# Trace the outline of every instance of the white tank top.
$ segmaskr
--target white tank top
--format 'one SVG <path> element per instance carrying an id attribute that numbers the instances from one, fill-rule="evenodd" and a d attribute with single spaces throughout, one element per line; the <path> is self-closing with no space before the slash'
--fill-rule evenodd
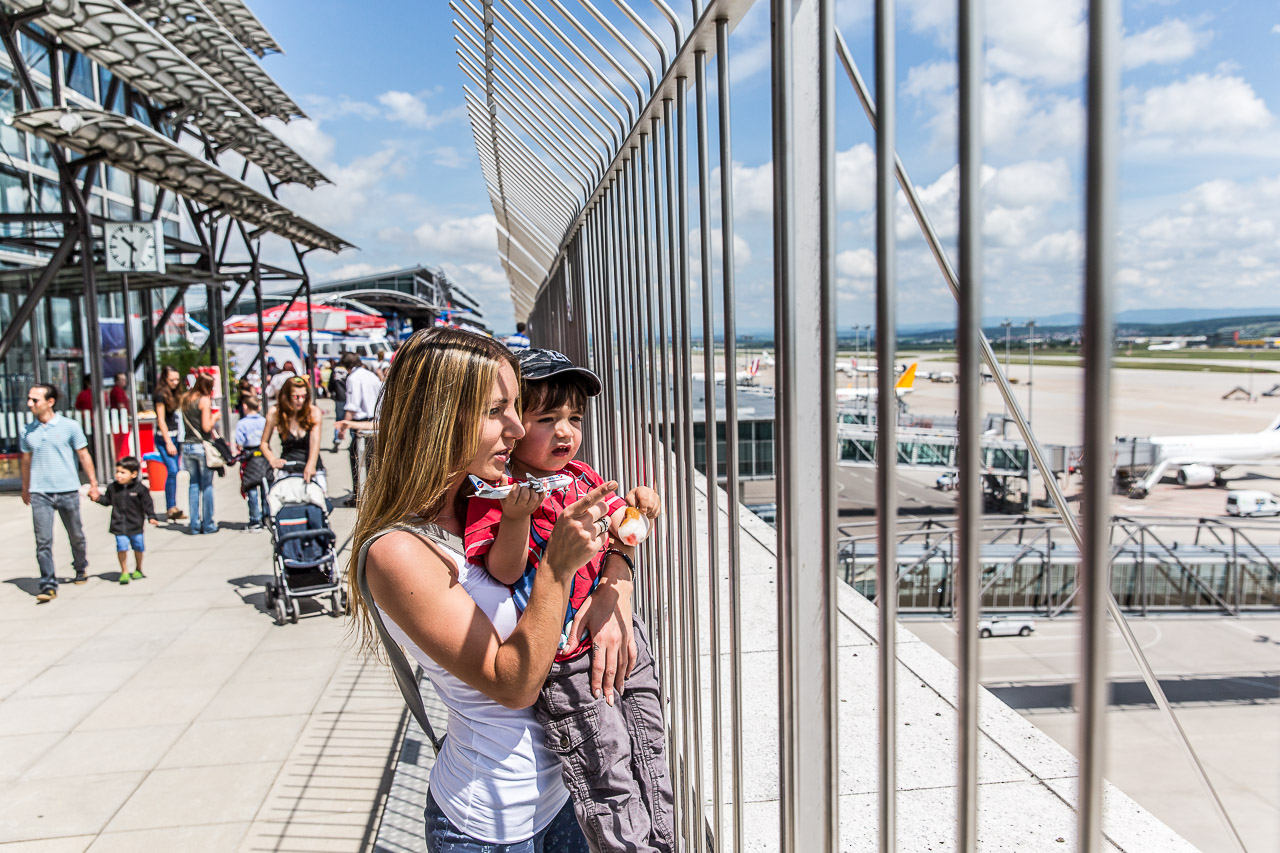
<path id="1" fill-rule="evenodd" d="M 419 662 L 449 713 L 444 745 L 430 773 L 430 791 L 442 811 L 458 829 L 477 840 L 508 845 L 528 839 L 546 827 L 569 799 L 556 755 L 545 748 L 543 731 L 531 709 L 509 710 L 447 672 L 426 655 L 383 610 L 384 621 L 391 637 Z M 520 614 L 508 587 L 492 578 L 484 568 L 469 562 L 454 550 L 442 545 L 440 549 L 455 561 L 461 585 L 490 620 L 504 642 L 516 626 Z"/>

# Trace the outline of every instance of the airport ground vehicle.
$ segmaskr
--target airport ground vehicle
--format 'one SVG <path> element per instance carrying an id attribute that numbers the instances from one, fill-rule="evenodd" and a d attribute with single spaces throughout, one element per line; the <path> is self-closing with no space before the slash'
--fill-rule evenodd
<path id="1" fill-rule="evenodd" d="M 1035 620 L 1001 617 L 997 616 L 988 619 L 984 619 L 979 622 L 979 637 L 986 638 L 997 636 L 1029 636 L 1035 629 Z"/>
<path id="2" fill-rule="evenodd" d="M 1248 517 L 1271 515 L 1280 515 L 1280 500 L 1270 493 L 1257 490 L 1234 490 L 1228 493 L 1226 505 L 1226 513 L 1233 516 Z"/>

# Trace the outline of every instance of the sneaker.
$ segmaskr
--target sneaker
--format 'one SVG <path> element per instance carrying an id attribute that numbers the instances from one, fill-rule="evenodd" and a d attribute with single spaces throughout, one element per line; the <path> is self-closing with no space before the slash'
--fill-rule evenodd
<path id="1" fill-rule="evenodd" d="M 123 585 L 127 585 L 130 581 L 131 577 L 129 573 L 123 571 L 119 576 L 119 584 Z"/>
<path id="2" fill-rule="evenodd" d="M 73 583 L 77 585 L 81 585 L 87 583 L 88 577 L 85 572 L 81 571 L 82 572 L 77 572 L 74 578 Z"/>
<path id="3" fill-rule="evenodd" d="M 203 531 L 204 534 L 213 534 L 218 532 L 219 528 L 216 524 L 211 527 L 206 527 Z"/>
<path id="4" fill-rule="evenodd" d="M 129 574 L 131 579 L 136 580 L 141 579 L 145 577 L 143 573 L 139 570 L 135 570 Z"/>
<path id="5" fill-rule="evenodd" d="M 37 594 L 36 599 L 37 603 L 41 604 L 46 603 L 56 598 L 57 594 L 56 590 L 44 590 Z"/>

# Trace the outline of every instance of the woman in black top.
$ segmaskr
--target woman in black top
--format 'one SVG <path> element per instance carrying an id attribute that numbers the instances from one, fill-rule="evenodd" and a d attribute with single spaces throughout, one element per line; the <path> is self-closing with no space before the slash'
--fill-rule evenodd
<path id="1" fill-rule="evenodd" d="M 273 468 L 282 468 L 286 462 L 298 462 L 304 464 L 303 475 L 305 482 L 316 481 L 327 493 L 327 482 L 320 456 L 322 411 L 312 402 L 310 386 L 304 377 L 295 376 L 288 379 L 279 391 L 276 403 L 268 413 L 261 443 L 262 455 Z M 270 447 L 270 439 L 278 429 L 281 440 L 281 449 L 278 456 Z"/>

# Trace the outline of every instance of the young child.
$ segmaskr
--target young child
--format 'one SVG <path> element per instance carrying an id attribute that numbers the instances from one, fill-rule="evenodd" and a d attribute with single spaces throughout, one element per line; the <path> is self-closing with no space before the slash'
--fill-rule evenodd
<path id="1" fill-rule="evenodd" d="M 575 614 L 598 583 L 603 563 L 613 548 L 604 549 L 578 571 L 573 581 L 561 647 L 533 710 L 544 730 L 547 747 L 559 755 L 565 783 L 592 851 L 639 850 L 674 851 L 673 802 L 656 674 L 644 624 L 637 617 L 633 627 L 637 651 L 636 663 L 616 701 L 591 690 L 591 638 L 584 634 L 570 646 L 569 635 Z M 575 457 L 582 441 L 581 424 L 588 399 L 601 393 L 600 379 L 557 352 L 531 348 L 520 356 L 523 435 L 512 452 L 509 473 L 515 480 L 565 473 L 574 479 L 565 490 L 540 493 L 519 485 L 502 501 L 473 497 L 469 500 L 464 544 L 467 558 L 483 566 L 494 578 L 511 586 L 517 605 L 524 609 L 544 548 L 562 509 L 604 482 L 600 474 Z M 658 516 L 661 500 L 651 488 L 640 486 L 628 492 L 625 502 L 615 495 L 606 501 L 613 539 L 630 504 L 650 518 Z"/>
<path id="2" fill-rule="evenodd" d="M 113 481 L 96 502 L 112 508 L 109 532 L 115 535 L 120 572 L 119 583 L 124 584 L 144 577 L 142 570 L 144 546 L 144 525 L 149 522 L 152 526 L 159 525 L 150 493 L 139 480 L 140 462 L 132 456 L 124 456 L 116 463 Z M 127 556 L 130 549 L 134 551 L 135 567 L 133 573 L 127 572 Z"/>
<path id="3" fill-rule="evenodd" d="M 241 493 L 248 503 L 249 522 L 246 529 L 250 531 L 260 531 L 264 529 L 263 518 L 262 492 L 259 487 L 263 485 L 269 467 L 262 455 L 260 445 L 266 422 L 260 411 L 261 401 L 255 394 L 240 398 L 245 412 L 233 433 L 232 450 L 241 460 Z"/>

